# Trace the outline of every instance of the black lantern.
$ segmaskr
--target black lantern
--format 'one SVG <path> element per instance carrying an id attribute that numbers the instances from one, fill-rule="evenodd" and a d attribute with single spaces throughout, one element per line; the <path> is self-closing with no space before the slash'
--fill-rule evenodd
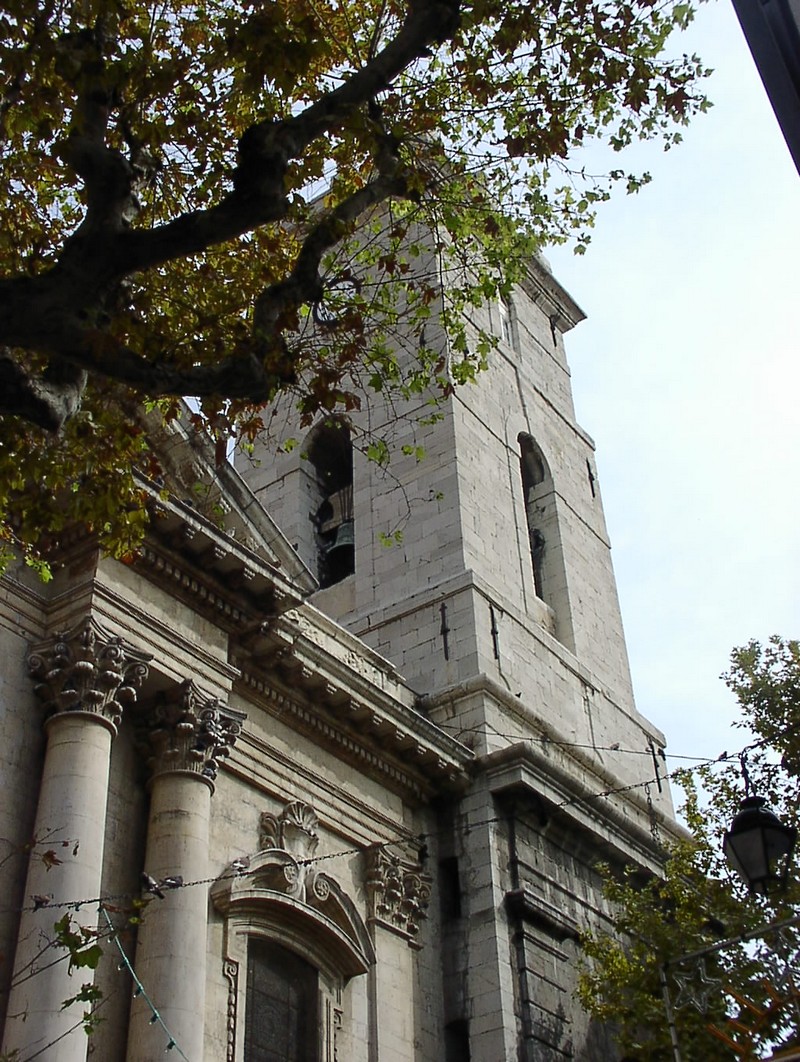
<path id="1" fill-rule="evenodd" d="M 766 807 L 766 802 L 762 797 L 746 796 L 729 829 L 724 836 L 723 851 L 729 864 L 744 880 L 752 893 L 765 895 L 773 884 L 785 887 L 790 862 L 796 839 L 797 830 L 783 824 L 773 812 Z"/>

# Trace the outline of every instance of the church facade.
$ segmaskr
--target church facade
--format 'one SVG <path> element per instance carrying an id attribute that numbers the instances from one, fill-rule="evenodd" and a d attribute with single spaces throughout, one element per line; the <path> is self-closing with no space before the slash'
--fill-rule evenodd
<path id="1" fill-rule="evenodd" d="M 17 1060 L 150 1062 L 168 1052 L 192 1062 L 552 1062 L 614 1058 L 605 1030 L 591 1026 L 575 997 L 581 928 L 607 920 L 596 863 L 658 865 L 658 830 L 671 830 L 672 808 L 663 768 L 663 735 L 635 710 L 591 440 L 575 421 L 563 337 L 583 314 L 541 261 L 535 261 L 513 299 L 479 311 L 500 342 L 480 385 L 457 389 L 431 421 L 412 405 L 369 409 L 370 431 L 386 426 L 400 455 L 387 469 L 364 458 L 355 432 L 333 420 L 306 429 L 294 449 L 279 445 L 299 429 L 288 410 L 275 437 L 246 462 L 217 469 L 202 440 L 177 429 L 161 441 L 174 491 L 167 501 L 152 488 L 153 520 L 146 547 L 131 565 L 101 557 L 85 536 L 63 544 L 61 566 L 46 587 L 22 569 L 2 581 L 2 908 L 0 914 L 2 1051 Z"/>

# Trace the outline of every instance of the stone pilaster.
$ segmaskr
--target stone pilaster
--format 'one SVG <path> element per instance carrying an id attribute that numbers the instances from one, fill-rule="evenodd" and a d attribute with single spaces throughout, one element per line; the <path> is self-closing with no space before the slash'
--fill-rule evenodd
<path id="1" fill-rule="evenodd" d="M 370 1036 L 375 1058 L 383 1062 L 403 1062 L 408 1056 L 408 1046 L 415 1038 L 413 994 L 408 992 L 408 985 L 414 982 L 413 948 L 420 948 L 416 938 L 430 898 L 430 879 L 419 863 L 406 860 L 388 850 L 385 846 L 377 845 L 366 851 L 366 887 L 369 900 L 369 923 L 376 955 L 376 964 L 369 970 L 370 1020 Z"/>
<path id="2" fill-rule="evenodd" d="M 86 1057 L 87 1039 L 80 1023 L 87 1004 L 62 1005 L 94 979 L 90 969 L 71 971 L 65 950 L 53 943 L 55 923 L 70 909 L 65 904 L 79 905 L 100 896 L 111 744 L 124 709 L 135 701 L 137 690 L 146 675 L 149 657 L 125 645 L 121 638 L 108 634 L 90 617 L 72 629 L 33 649 L 28 662 L 36 693 L 48 707 L 47 744 L 25 895 L 28 907 L 22 912 L 3 1047 L 3 1051 L 29 1057 L 38 1051 L 51 1062 L 78 1062 Z M 70 911 L 72 922 L 94 929 L 97 917 L 84 907 L 85 915 Z"/>
<path id="3" fill-rule="evenodd" d="M 389 930 L 402 937 L 412 946 L 416 946 L 416 940 L 421 921 L 425 918 L 431 891 L 431 879 L 423 870 L 421 864 L 404 860 L 388 851 L 385 846 L 377 845 L 367 851 L 367 867 L 366 886 L 370 901 L 370 922 Z"/>
<path id="4" fill-rule="evenodd" d="M 136 971 L 149 996 L 181 1050 L 191 1059 L 203 1059 L 203 1047 L 208 886 L 192 882 L 205 882 L 209 873 L 208 855 L 210 804 L 220 760 L 227 756 L 245 717 L 215 699 L 205 699 L 191 682 L 186 682 L 156 704 L 143 729 L 151 772 L 151 798 L 144 872 L 157 881 L 183 882 L 182 886 L 162 890 L 164 898 L 153 897 L 144 911 L 137 944 Z M 142 997 L 135 997 L 132 1005 L 127 1062 L 148 1062 L 164 1052 L 166 1044 L 162 1026 L 151 1023 L 152 1013 Z"/>

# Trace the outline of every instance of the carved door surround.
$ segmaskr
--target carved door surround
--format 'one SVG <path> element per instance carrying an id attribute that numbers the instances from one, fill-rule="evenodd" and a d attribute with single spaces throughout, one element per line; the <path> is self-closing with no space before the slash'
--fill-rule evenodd
<path id="1" fill-rule="evenodd" d="M 313 859 L 319 840 L 317 832 L 318 819 L 310 805 L 294 800 L 277 816 L 264 812 L 260 825 L 260 852 L 234 860 L 220 875 L 210 889 L 213 905 L 226 918 L 226 949 L 222 968 L 229 985 L 227 1062 L 243 1062 L 248 940 L 259 936 L 286 947 L 311 963 L 319 972 L 320 1004 L 320 1060 L 332 1062 L 337 1059 L 337 1034 L 342 1024 L 342 993 L 349 979 L 366 973 L 375 962 L 375 954 L 369 931 L 352 900 L 333 877 L 319 870 Z"/>

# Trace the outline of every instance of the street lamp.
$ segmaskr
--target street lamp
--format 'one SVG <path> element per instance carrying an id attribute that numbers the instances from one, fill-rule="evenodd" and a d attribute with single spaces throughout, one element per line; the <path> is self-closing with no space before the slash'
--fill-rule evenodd
<path id="1" fill-rule="evenodd" d="M 771 885 L 785 887 L 790 862 L 796 839 L 797 829 L 783 824 L 773 812 L 766 807 L 766 800 L 756 796 L 746 796 L 733 820 L 731 827 L 724 835 L 723 851 L 729 864 L 743 879 L 752 893 L 766 895 Z"/>

